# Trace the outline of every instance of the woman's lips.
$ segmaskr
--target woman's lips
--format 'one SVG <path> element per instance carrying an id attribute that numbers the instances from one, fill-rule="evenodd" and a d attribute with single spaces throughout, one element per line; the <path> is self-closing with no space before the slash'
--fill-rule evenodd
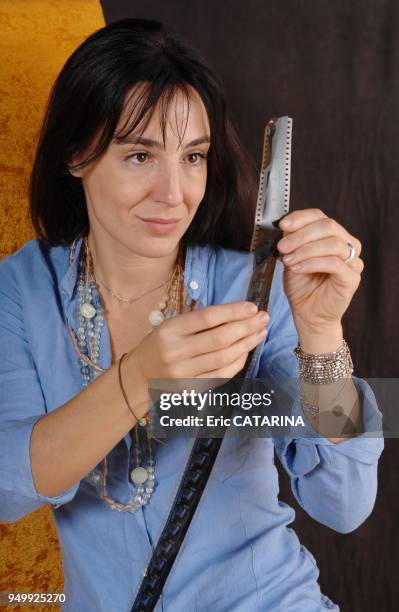
<path id="1" fill-rule="evenodd" d="M 160 235 L 164 235 L 172 232 L 179 222 L 179 220 L 172 222 L 159 222 L 142 219 L 139 219 L 154 233 Z"/>

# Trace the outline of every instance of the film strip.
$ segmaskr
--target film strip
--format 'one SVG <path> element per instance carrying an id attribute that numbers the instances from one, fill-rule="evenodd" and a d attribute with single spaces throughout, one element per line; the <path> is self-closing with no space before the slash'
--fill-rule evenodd
<path id="1" fill-rule="evenodd" d="M 274 226 L 273 222 L 289 212 L 291 164 L 292 118 L 286 117 L 272 118 L 266 126 L 264 136 L 263 153 L 254 229 L 250 249 L 254 254 L 254 267 L 247 292 L 246 300 L 256 303 L 259 310 L 267 311 L 276 261 L 278 256 L 277 243 L 282 238 L 283 232 Z M 238 375 L 241 378 L 250 378 L 255 364 L 262 349 L 262 343 L 251 351 L 242 370 Z"/>

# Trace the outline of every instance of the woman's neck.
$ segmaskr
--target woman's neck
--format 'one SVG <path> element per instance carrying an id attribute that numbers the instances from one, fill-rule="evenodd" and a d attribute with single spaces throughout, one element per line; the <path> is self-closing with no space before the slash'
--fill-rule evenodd
<path id="1" fill-rule="evenodd" d="M 154 289 L 169 279 L 173 271 L 179 250 L 179 244 L 168 256 L 158 257 L 145 257 L 129 251 L 116 241 L 103 240 L 94 236 L 93 232 L 89 232 L 88 243 L 92 258 L 94 274 L 98 282 L 120 296 L 132 299 Z"/>

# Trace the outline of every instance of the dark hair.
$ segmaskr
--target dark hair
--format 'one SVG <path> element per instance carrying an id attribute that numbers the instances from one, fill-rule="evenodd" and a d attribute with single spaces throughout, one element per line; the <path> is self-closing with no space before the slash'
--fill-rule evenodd
<path id="1" fill-rule="evenodd" d="M 177 91 L 182 92 L 189 103 L 188 85 L 193 87 L 199 95 L 207 111 L 211 134 L 206 192 L 194 218 L 183 239 L 184 244 L 210 244 L 239 249 L 248 249 L 251 235 L 256 201 L 257 174 L 253 160 L 241 143 L 227 111 L 221 84 L 205 61 L 182 40 L 166 32 L 162 24 L 156 21 L 139 19 L 126 19 L 113 23 L 93 33 L 78 47 L 67 61 L 53 85 L 40 136 L 30 182 L 30 212 L 33 225 L 39 236 L 52 244 L 68 244 L 79 235 L 87 235 L 89 226 L 85 197 L 80 178 L 72 176 L 67 169 L 73 158 L 84 154 L 97 136 L 97 144 L 81 166 L 88 164 L 104 153 L 113 138 L 125 136 L 141 124 L 146 126 L 159 101 L 162 133 L 165 140 L 165 126 L 168 105 Z M 134 106 L 135 119 L 131 125 L 127 122 L 123 132 L 114 133 L 130 95 L 138 84 L 146 84 Z"/>

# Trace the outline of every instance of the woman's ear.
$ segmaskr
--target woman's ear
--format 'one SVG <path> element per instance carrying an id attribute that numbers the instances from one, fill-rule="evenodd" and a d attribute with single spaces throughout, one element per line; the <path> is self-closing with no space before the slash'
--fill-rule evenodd
<path id="1" fill-rule="evenodd" d="M 92 157 L 99 140 L 99 136 L 96 136 L 84 150 L 79 152 L 72 155 L 72 157 L 65 162 L 66 169 L 66 173 L 67 173 L 77 178 L 84 178 L 89 170 L 92 166 L 92 160 L 87 163 L 87 160 Z"/>
<path id="2" fill-rule="evenodd" d="M 85 163 L 89 156 L 89 152 L 85 150 L 83 153 L 81 152 L 72 156 L 70 159 L 65 162 L 66 168 L 66 172 L 71 175 L 77 178 L 84 178 L 91 164 Z"/>
<path id="3" fill-rule="evenodd" d="M 92 166 L 92 160 L 87 163 L 87 160 L 91 158 L 96 147 L 98 142 L 98 137 L 96 137 L 84 150 L 72 155 L 72 157 L 65 162 L 66 168 L 66 172 L 71 175 L 77 178 L 84 178 L 89 170 Z"/>
<path id="4" fill-rule="evenodd" d="M 81 167 L 79 166 L 80 160 L 79 160 L 74 157 L 72 160 L 66 163 L 66 173 L 71 175 L 77 178 L 83 178 L 85 171 L 86 167 Z"/>

